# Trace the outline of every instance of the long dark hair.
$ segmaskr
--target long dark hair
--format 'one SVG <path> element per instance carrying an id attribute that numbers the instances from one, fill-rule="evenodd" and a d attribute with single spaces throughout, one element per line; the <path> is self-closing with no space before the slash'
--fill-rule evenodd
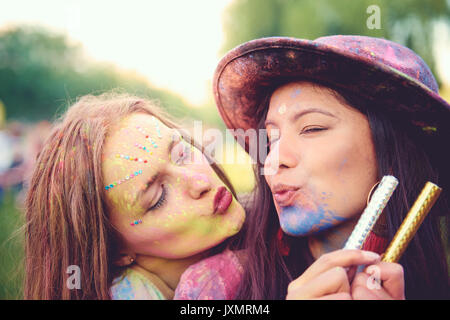
<path id="1" fill-rule="evenodd" d="M 399 115 L 384 110 L 377 102 L 365 99 L 341 89 L 334 88 L 330 91 L 343 103 L 357 109 L 367 116 L 371 130 L 377 159 L 379 179 L 388 174 L 398 177 L 399 185 L 384 211 L 387 237 L 390 241 L 426 182 L 430 181 L 444 188 L 438 200 L 413 239 L 399 262 L 404 268 L 406 299 L 447 299 L 449 295 L 449 276 L 445 250 L 443 244 L 443 237 L 448 233 L 449 203 L 449 186 L 448 176 L 444 176 L 437 168 L 443 168 L 444 161 L 441 155 L 436 154 L 436 144 L 442 143 L 439 138 L 426 136 L 420 128 L 416 128 Z M 271 192 L 263 176 L 259 174 L 264 161 L 257 161 L 255 168 L 255 177 L 257 184 L 253 204 L 246 220 L 244 246 L 248 253 L 244 276 L 236 299 L 285 299 L 289 282 L 300 276 L 307 267 L 314 261 L 307 244 L 307 238 L 297 238 L 283 235 L 291 248 L 288 255 L 282 255 L 278 234 L 280 227 Z M 269 100 L 274 90 L 270 90 L 255 113 L 260 121 L 258 129 L 264 129 Z M 287 81 L 283 81 L 272 88 L 275 89 Z"/>

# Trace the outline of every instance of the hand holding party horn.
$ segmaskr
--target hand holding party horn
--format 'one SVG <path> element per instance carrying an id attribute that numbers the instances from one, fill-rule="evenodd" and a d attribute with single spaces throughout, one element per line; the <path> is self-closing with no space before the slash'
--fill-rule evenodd
<path id="1" fill-rule="evenodd" d="M 427 182 L 416 200 L 403 221 L 394 237 L 383 256 L 382 261 L 385 262 L 398 262 L 405 250 L 411 240 L 441 193 L 442 189 L 436 185 L 430 182 Z"/>

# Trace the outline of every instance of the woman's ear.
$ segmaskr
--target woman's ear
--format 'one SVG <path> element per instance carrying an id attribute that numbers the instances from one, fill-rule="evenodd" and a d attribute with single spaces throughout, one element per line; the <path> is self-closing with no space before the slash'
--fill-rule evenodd
<path id="1" fill-rule="evenodd" d="M 114 265 L 121 267 L 128 266 L 134 263 L 135 259 L 135 256 L 129 253 L 127 253 L 123 252 L 125 253 L 120 253 L 114 262 Z"/>

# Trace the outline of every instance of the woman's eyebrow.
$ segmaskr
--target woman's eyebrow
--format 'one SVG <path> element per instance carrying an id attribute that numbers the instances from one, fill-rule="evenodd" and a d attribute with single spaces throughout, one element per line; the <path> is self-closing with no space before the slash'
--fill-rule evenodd
<path id="1" fill-rule="evenodd" d="M 304 115 L 311 113 L 319 113 L 332 117 L 337 118 L 335 115 L 325 110 L 318 108 L 312 107 L 303 110 L 296 113 L 291 117 L 291 121 L 294 122 Z"/>
<path id="2" fill-rule="evenodd" d="M 319 108 L 311 107 L 312 108 L 308 108 L 295 113 L 290 117 L 290 121 L 293 122 L 297 121 L 299 118 L 307 114 L 312 113 L 319 113 L 332 117 L 337 118 L 335 115 L 325 110 Z M 272 125 L 276 126 L 276 122 L 271 120 L 266 120 L 265 122 L 265 126 Z"/>

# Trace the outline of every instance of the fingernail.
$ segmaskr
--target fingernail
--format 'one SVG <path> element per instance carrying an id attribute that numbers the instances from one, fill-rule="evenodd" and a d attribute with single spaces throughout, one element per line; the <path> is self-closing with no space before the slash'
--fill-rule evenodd
<path id="1" fill-rule="evenodd" d="M 380 255 L 376 253 L 369 251 L 362 251 L 362 253 L 364 257 L 365 258 L 371 260 L 375 260 L 380 259 Z"/>

